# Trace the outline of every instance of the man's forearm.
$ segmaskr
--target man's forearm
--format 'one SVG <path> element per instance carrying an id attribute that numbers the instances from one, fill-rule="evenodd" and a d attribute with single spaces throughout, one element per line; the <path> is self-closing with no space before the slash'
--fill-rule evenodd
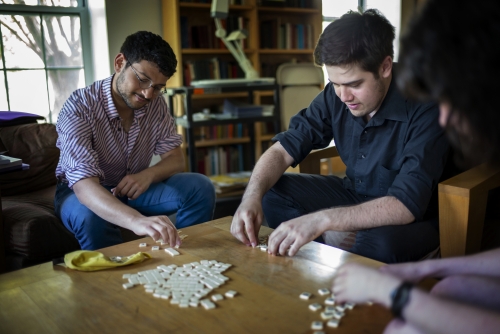
<path id="1" fill-rule="evenodd" d="M 96 178 L 88 178 L 78 181 L 73 187 L 78 200 L 98 216 L 107 221 L 116 225 L 129 229 L 131 229 L 134 220 L 143 216 L 137 211 L 124 204 L 111 194 L 107 189 L 100 185 L 98 179 Z"/>
<path id="2" fill-rule="evenodd" d="M 394 197 L 387 196 L 352 206 L 338 207 L 321 211 L 316 214 L 323 216 L 322 219 L 325 223 L 326 230 L 347 231 L 352 231 L 390 225 L 402 225 L 410 223 L 414 221 L 414 217 L 404 204 Z"/>
<path id="3" fill-rule="evenodd" d="M 500 277 L 500 248 L 489 251 L 467 256 L 447 258 L 444 259 L 424 261 L 418 265 L 421 266 L 425 276 L 438 277 L 447 277 L 453 275 L 466 275 L 470 274 L 480 276 L 485 276 Z"/>
<path id="4" fill-rule="evenodd" d="M 278 141 L 264 153 L 257 163 L 252 173 L 251 178 L 244 194 L 243 199 L 252 197 L 261 199 L 268 190 L 275 184 L 285 171 L 293 162 L 293 158 L 289 156 L 285 149 L 284 149 Z"/>

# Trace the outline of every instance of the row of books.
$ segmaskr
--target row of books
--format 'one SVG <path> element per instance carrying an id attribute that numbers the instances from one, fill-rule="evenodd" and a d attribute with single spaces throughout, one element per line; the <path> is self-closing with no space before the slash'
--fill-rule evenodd
<path id="1" fill-rule="evenodd" d="M 216 125 L 210 126 L 196 127 L 194 132 L 195 140 L 210 140 L 214 139 L 235 138 L 242 138 L 248 136 L 248 127 L 244 126 L 244 125 L 240 123 L 238 124 Z"/>
<path id="2" fill-rule="evenodd" d="M 313 0 L 261 0 L 259 4 L 263 6 L 274 7 L 283 7 L 302 8 L 313 8 Z"/>
<path id="3" fill-rule="evenodd" d="M 180 0 L 180 2 L 193 3 L 210 3 L 213 1 L 211 0 Z M 245 4 L 244 0 L 229 0 L 229 5 L 243 5 Z"/>
<path id="4" fill-rule="evenodd" d="M 271 20 L 266 20 L 261 22 L 261 34 L 260 47 L 263 49 L 267 48 L 272 49 L 312 49 L 315 43 L 314 38 L 313 26 L 309 24 L 303 24 L 281 23 L 279 18 Z"/>
<path id="5" fill-rule="evenodd" d="M 208 148 L 197 148 L 197 162 L 198 172 L 209 176 L 221 174 L 225 174 L 233 172 L 237 172 L 245 170 L 245 161 L 248 161 L 248 150 L 244 150 L 244 145 L 240 144 L 239 145 L 223 146 Z"/>
<path id="6" fill-rule="evenodd" d="M 191 24 L 187 16 L 180 16 L 181 40 L 181 48 L 197 48 L 220 49 L 225 49 L 226 47 L 222 40 L 216 37 L 215 34 L 216 29 L 214 21 L 211 21 L 210 24 L 197 25 Z M 239 30 L 245 30 L 248 25 L 248 20 L 240 16 L 230 15 L 225 19 L 221 20 L 222 25 L 226 31 L 227 37 L 232 31 Z M 240 41 L 242 47 L 245 48 L 246 44 L 245 39 Z"/>
<path id="7" fill-rule="evenodd" d="M 212 58 L 210 59 L 205 59 L 188 61 L 184 62 L 183 67 L 184 85 L 189 86 L 193 80 L 221 79 L 234 78 L 243 78 L 244 74 L 236 61 L 227 61 L 216 58 Z"/>

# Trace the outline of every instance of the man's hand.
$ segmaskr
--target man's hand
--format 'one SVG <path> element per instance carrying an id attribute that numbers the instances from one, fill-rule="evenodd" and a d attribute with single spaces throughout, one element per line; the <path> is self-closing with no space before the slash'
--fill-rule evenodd
<path id="1" fill-rule="evenodd" d="M 294 256 L 303 245 L 315 239 L 328 229 L 324 224 L 320 211 L 315 213 L 306 215 L 281 223 L 276 230 L 271 233 L 268 242 L 268 253 L 274 255 L 285 255 Z"/>
<path id="2" fill-rule="evenodd" d="M 145 171 L 135 174 L 126 175 L 115 188 L 111 189 L 111 191 L 115 197 L 119 197 L 126 196 L 128 199 L 133 200 L 137 199 L 138 197 L 148 189 L 152 182 L 152 178 L 150 174 Z"/>
<path id="3" fill-rule="evenodd" d="M 258 244 L 258 234 L 263 218 L 262 201 L 250 198 L 248 199 L 244 199 L 238 208 L 233 218 L 231 229 L 232 235 L 246 245 L 254 247 Z"/>
<path id="4" fill-rule="evenodd" d="M 181 245 L 181 241 L 178 235 L 177 230 L 174 225 L 167 216 L 154 216 L 150 217 L 142 217 L 135 221 L 132 231 L 138 235 L 148 235 L 156 241 L 161 238 L 164 241 L 169 243 L 171 247 L 179 246 Z"/>
<path id="5" fill-rule="evenodd" d="M 390 294 L 401 282 L 401 280 L 388 274 L 385 274 L 374 268 L 354 263 L 350 263 L 340 267 L 334 279 L 332 290 L 338 303 L 348 302 L 361 303 L 369 301 L 380 303 L 387 307 L 391 304 Z"/>

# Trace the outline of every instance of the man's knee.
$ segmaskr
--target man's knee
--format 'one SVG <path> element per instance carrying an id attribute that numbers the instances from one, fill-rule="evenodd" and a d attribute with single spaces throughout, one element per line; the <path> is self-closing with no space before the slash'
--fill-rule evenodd
<path id="1" fill-rule="evenodd" d="M 190 187 L 190 193 L 195 195 L 205 201 L 208 201 L 208 203 L 215 203 L 216 196 L 215 192 L 215 188 L 210 179 L 206 176 L 202 174 L 194 173 L 184 173 L 179 175 L 186 175 L 186 181 L 183 186 Z"/>

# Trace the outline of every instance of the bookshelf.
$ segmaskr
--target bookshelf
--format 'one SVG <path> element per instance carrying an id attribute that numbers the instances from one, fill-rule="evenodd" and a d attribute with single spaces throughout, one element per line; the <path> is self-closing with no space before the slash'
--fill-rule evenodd
<path id="1" fill-rule="evenodd" d="M 291 61 L 304 62 L 313 62 L 313 49 L 322 29 L 322 15 L 321 0 L 235 0 L 229 7 L 229 17 L 226 23 L 226 28 L 230 34 L 230 27 L 236 26 L 247 30 L 248 38 L 244 40 L 244 49 L 247 57 L 262 77 L 275 77 L 276 69 L 280 64 Z M 179 88 L 188 86 L 193 74 L 197 80 L 230 77 L 243 77 L 242 72 L 231 54 L 214 35 L 215 25 L 210 15 L 210 0 L 162 0 L 163 37 L 172 47 L 178 59 L 177 73 L 168 82 L 168 88 Z M 191 142 L 203 151 L 223 145 L 244 145 L 246 154 L 252 155 L 251 160 L 257 159 L 270 144 L 270 139 L 275 135 L 274 121 L 259 122 L 254 120 L 253 124 L 247 123 L 247 132 L 253 133 L 252 138 L 247 136 L 239 137 L 207 139 L 201 140 L 193 137 Z M 197 113 L 208 107 L 211 113 L 217 113 L 225 98 L 247 100 L 247 92 L 223 92 L 216 94 L 190 94 L 190 113 Z M 254 104 L 270 105 L 275 103 L 275 91 L 262 89 L 252 91 L 252 99 Z M 174 94 L 173 103 L 182 106 L 179 110 L 185 110 L 185 100 L 182 94 Z M 179 130 L 188 142 L 188 128 L 180 126 Z M 268 35 L 274 36 L 270 41 Z M 300 44 L 298 35 L 302 36 Z M 306 8 L 297 7 L 303 4 Z M 268 6 L 275 3 L 278 6 Z"/>
<path id="2" fill-rule="evenodd" d="M 185 138 L 185 144 L 187 151 L 189 170 L 193 172 L 199 172 L 209 175 L 231 173 L 252 169 L 256 159 L 255 149 L 256 145 L 255 122 L 267 122 L 272 124 L 275 132 L 280 126 L 280 112 L 274 112 L 269 115 L 262 115 L 250 117 L 237 117 L 215 113 L 202 119 L 194 119 L 192 103 L 203 98 L 193 98 L 196 96 L 218 98 L 235 95 L 241 93 L 245 94 L 247 103 L 254 104 L 255 91 L 269 91 L 273 93 L 274 107 L 279 111 L 279 86 L 275 84 L 263 83 L 248 83 L 236 85 L 202 88 L 186 87 L 168 88 L 166 95 L 169 107 L 175 118 L 178 127 Z M 217 147 L 207 154 L 203 149 Z M 243 144 L 248 144 L 248 149 L 244 148 Z"/>

